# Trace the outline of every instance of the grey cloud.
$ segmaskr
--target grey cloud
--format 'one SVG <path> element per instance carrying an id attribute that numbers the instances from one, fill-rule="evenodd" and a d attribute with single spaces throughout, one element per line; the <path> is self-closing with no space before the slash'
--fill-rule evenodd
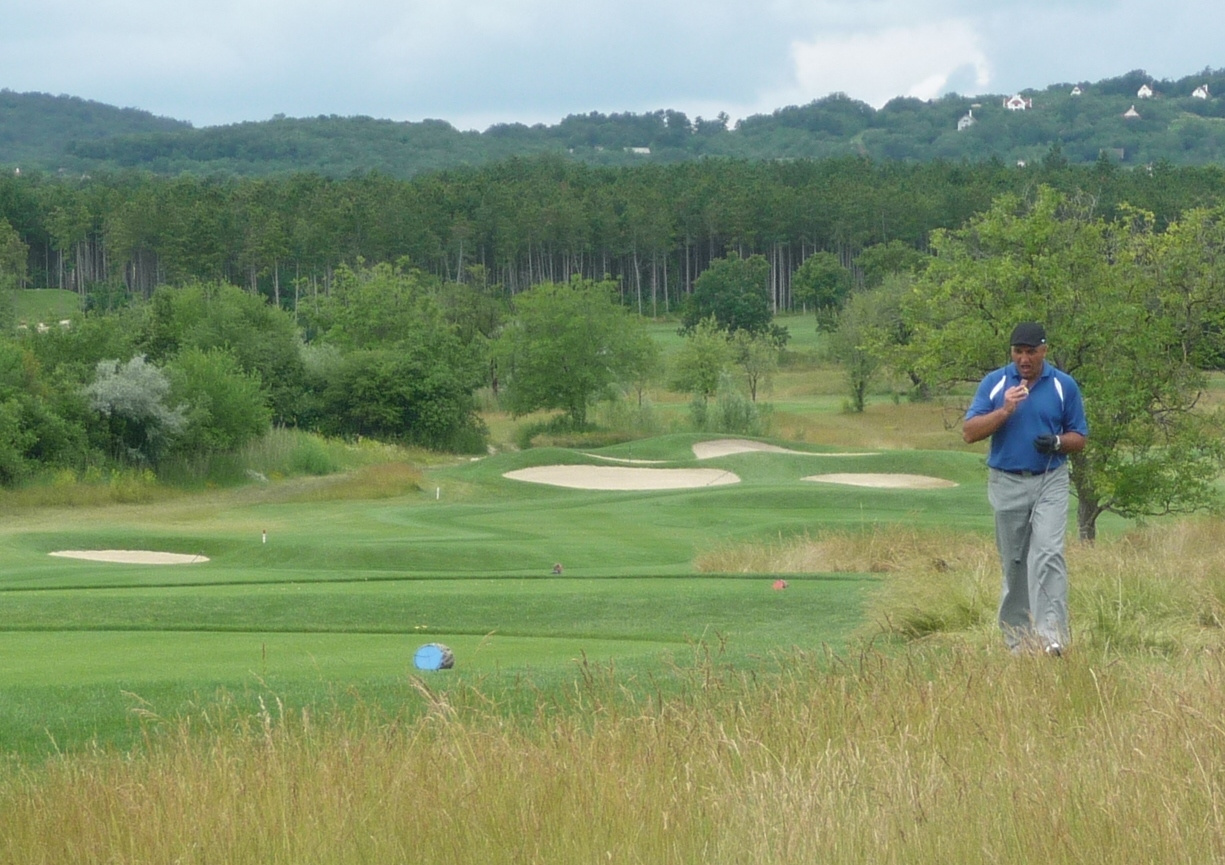
<path id="1" fill-rule="evenodd" d="M 1093 80 L 1144 67 L 1157 76 L 1180 77 L 1219 60 L 1216 35 L 1225 27 L 1225 6 L 1191 0 L 1158 11 L 1139 0 L 709 0 L 324 0 L 43 0 L 39 3 L 0 0 L 6 23 L 0 34 L 0 87 L 74 94 L 207 124 L 264 119 L 273 115 L 362 114 L 399 119 L 444 118 L 463 126 L 471 118 L 554 122 L 570 112 L 670 109 L 772 110 L 769 100 L 808 101 L 826 92 L 798 92 L 792 44 L 857 38 L 883 30 L 956 21 L 974 29 L 991 73 L 990 92 L 1005 92 L 1067 80 Z M 946 89 L 975 94 L 980 70 L 972 65 L 948 71 Z M 897 77 L 899 95 L 917 83 Z"/>

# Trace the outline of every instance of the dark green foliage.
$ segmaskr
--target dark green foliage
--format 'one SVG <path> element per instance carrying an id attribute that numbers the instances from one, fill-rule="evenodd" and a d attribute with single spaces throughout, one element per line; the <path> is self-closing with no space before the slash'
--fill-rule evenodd
<path id="1" fill-rule="evenodd" d="M 185 406 L 185 424 L 175 443 L 176 449 L 191 455 L 235 450 L 268 431 L 270 424 L 270 413 L 258 374 L 243 372 L 235 358 L 226 351 L 219 349 L 204 350 L 193 346 L 178 353 L 168 366 L 167 370 L 171 383 L 171 404 Z"/>
<path id="2" fill-rule="evenodd" d="M 421 343 L 390 349 L 358 349 L 344 356 L 328 376 L 322 397 L 321 428 L 330 434 L 372 437 L 415 444 L 436 449 L 470 452 L 483 452 L 483 427 L 475 411 L 472 395 L 476 377 L 473 364 L 464 362 L 461 348 L 456 341 L 450 345 L 428 346 Z"/>
<path id="3" fill-rule="evenodd" d="M 1175 164 L 1207 164 L 1225 159 L 1225 102 L 1225 70 L 1208 69 L 1179 79 L 1156 81 L 1142 70 L 1082 85 L 1083 94 L 1073 97 L 1070 82 L 1024 92 L 1034 103 L 1030 111 L 1008 111 L 1002 103 L 1013 94 L 949 95 L 927 101 L 898 96 L 878 110 L 840 93 L 744 119 L 729 130 L 726 117 L 692 120 L 680 111 L 570 115 L 554 125 L 496 124 L 482 133 L 460 131 L 441 120 L 399 122 L 362 117 L 285 118 L 194 129 L 189 124 L 72 98 L 0 91 L 0 130 L 5 131 L 5 160 L 9 165 L 75 173 L 138 169 L 169 175 L 285 176 L 303 170 L 339 179 L 372 170 L 402 179 L 429 172 L 545 154 L 598 166 L 665 164 L 713 156 L 747 159 L 818 159 L 858 154 L 886 160 L 929 161 L 934 159 L 1036 163 L 1056 145 L 1071 164 L 1091 164 L 1101 152 L 1122 150 L 1125 164 L 1142 165 L 1166 159 Z M 1122 119 L 1142 84 L 1153 85 L 1157 97 L 1143 102 L 1139 121 Z M 977 123 L 959 132 L 958 120 L 972 110 Z M 1194 99 L 1194 88 L 1207 84 L 1214 98 Z"/>
<path id="4" fill-rule="evenodd" d="M 861 273 L 864 287 L 874 288 L 882 284 L 887 276 L 895 274 L 910 275 L 922 272 L 930 260 L 929 256 L 898 240 L 893 240 L 886 243 L 873 245 L 866 248 L 856 257 L 855 264 Z"/>
<path id="5" fill-rule="evenodd" d="M 187 349 L 223 350 L 234 358 L 243 372 L 258 376 L 276 420 L 283 423 L 296 417 L 298 397 L 303 387 L 304 371 L 297 328 L 291 315 L 269 305 L 265 299 L 224 283 L 192 283 L 184 287 L 159 289 L 143 312 L 135 347 L 156 362 L 165 362 Z"/>
<path id="6" fill-rule="evenodd" d="M 97 102 L 69 96 L 54 96 L 43 93 L 19 93 L 4 88 L 0 93 L 0 131 L 3 135 L 5 161 L 18 166 L 40 164 L 52 171 L 64 166 L 50 162 L 63 154 L 73 141 L 101 140 L 117 136 L 141 133 L 163 133 L 191 128 L 189 123 L 152 115 L 148 112 L 130 108 L 118 108 Z"/>
<path id="7" fill-rule="evenodd" d="M 28 250 L 27 273 L 32 285 L 64 288 L 86 297 L 91 310 L 150 296 L 159 285 L 226 282 L 244 286 L 251 298 L 298 314 L 309 340 L 317 336 L 319 304 L 336 289 L 337 272 L 360 261 L 392 263 L 416 275 L 422 291 L 437 295 L 448 319 L 465 331 L 464 341 L 496 332 L 504 300 L 541 281 L 566 281 L 572 275 L 617 281 L 622 301 L 654 317 L 676 312 L 703 272 L 726 255 L 763 255 L 770 266 L 766 291 L 775 309 L 799 307 L 790 277 L 815 249 L 852 264 L 866 247 L 889 242 L 924 251 L 932 228 L 956 228 L 1004 192 L 1022 193 L 1036 182 L 1094 195 L 1102 212 L 1112 214 L 1123 201 L 1153 211 L 1162 226 L 1191 206 L 1211 205 L 1225 193 L 1225 172 L 1214 166 L 1191 168 L 1159 163 L 1148 170 L 1123 170 L 1107 158 L 1088 166 L 1065 165 L 1044 147 L 1035 164 L 1023 169 L 1000 162 L 907 164 L 848 157 L 821 161 L 751 162 L 716 159 L 632 168 L 594 168 L 557 157 L 518 160 L 401 180 L 369 173 L 339 181 L 303 174 L 276 180 L 162 179 L 141 175 L 100 175 L 88 181 L 0 175 L 0 210 Z M 460 280 L 477 295 L 452 298 L 450 286 Z M 277 397 L 278 417 L 287 418 L 291 409 Z"/>
<path id="8" fill-rule="evenodd" d="M 480 453 L 484 447 L 484 430 L 476 415 L 472 392 L 482 382 L 485 366 L 478 322 L 472 323 L 467 344 L 458 336 L 458 328 L 448 322 L 438 301 L 439 280 L 414 269 L 383 264 L 372 267 L 343 267 L 336 273 L 332 293 L 315 304 L 309 320 L 319 339 L 332 353 L 318 352 L 316 424 L 331 434 L 371 436 L 441 449 Z"/>
<path id="9" fill-rule="evenodd" d="M 136 351 L 134 340 L 138 321 L 129 311 L 106 315 L 88 315 L 74 318 L 69 327 L 52 327 L 43 332 L 23 331 L 22 341 L 45 374 L 53 375 L 58 382 L 79 386 L 92 381 L 98 362 L 105 359 L 130 358 Z"/>
<path id="10" fill-rule="evenodd" d="M 701 320 L 713 318 L 720 329 L 733 333 L 744 330 L 754 334 L 769 330 L 773 316 L 768 285 L 770 265 L 762 255 L 753 255 L 746 259 L 733 255 L 712 262 L 710 267 L 695 281 L 694 290 L 687 303 L 682 321 L 682 330 L 691 332 Z"/>
<path id="11" fill-rule="evenodd" d="M 792 290 L 796 301 L 813 309 L 818 319 L 818 326 L 823 329 L 831 328 L 853 285 L 853 277 L 849 269 L 844 266 L 835 254 L 823 251 L 815 253 L 807 258 L 792 276 Z"/>
<path id="12" fill-rule="evenodd" d="M 89 450 L 87 437 L 88 411 L 77 381 L 48 378 L 28 340 L 18 341 L 0 340 L 0 402 L 4 402 L 4 426 L 0 448 L 4 453 L 0 470 L 0 484 L 10 485 L 40 466 L 81 465 Z"/>

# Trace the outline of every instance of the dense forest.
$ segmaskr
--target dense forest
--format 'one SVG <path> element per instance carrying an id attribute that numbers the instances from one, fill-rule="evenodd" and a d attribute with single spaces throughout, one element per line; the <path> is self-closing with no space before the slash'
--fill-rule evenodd
<path id="1" fill-rule="evenodd" d="M 304 170 L 337 179 L 372 170 L 402 179 L 428 172 L 546 154 L 594 166 L 668 164 L 710 157 L 757 160 L 822 159 L 856 155 L 877 160 L 1034 162 L 1056 147 L 1073 164 L 1091 164 L 1103 155 L 1132 167 L 1165 161 L 1179 166 L 1225 162 L 1225 70 L 1207 69 L 1178 80 L 1156 80 L 1140 70 L 1097 82 L 1061 83 L 1019 94 L 949 95 L 930 101 L 898 97 L 878 109 L 840 94 L 731 123 L 727 117 L 691 118 L 679 111 L 570 115 L 554 125 L 499 124 L 482 131 L 459 131 L 442 119 L 405 122 L 359 117 L 274 118 L 270 120 L 202 128 L 132 109 L 120 109 L 71 97 L 0 91 L 0 168 L 76 174 L 135 169 L 166 175 L 282 176 Z M 1013 95 L 1023 96 L 1024 110 L 1010 110 L 1004 103 Z M 1153 90 L 1151 98 L 1138 95 L 1143 86 Z"/>
<path id="2" fill-rule="evenodd" d="M 977 163 L 874 161 L 858 157 L 783 162 L 716 159 L 632 168 L 595 167 L 547 155 L 398 179 L 374 172 L 338 181 L 309 173 L 269 179 L 162 177 L 137 172 L 67 178 L 30 173 L 0 176 L 0 225 L 24 260 L 12 269 L 24 286 L 70 289 L 91 306 L 111 306 L 117 297 L 148 297 L 158 285 L 200 280 L 230 282 L 264 296 L 275 306 L 293 310 L 302 295 L 327 294 L 334 269 L 343 264 L 403 262 L 446 281 L 465 282 L 477 267 L 483 279 L 513 294 L 539 282 L 613 278 L 627 303 L 646 315 L 672 312 L 710 262 L 731 253 L 763 256 L 769 261 L 771 294 L 775 309 L 796 308 L 790 277 L 807 257 L 822 250 L 852 268 L 863 249 L 895 241 L 923 251 L 932 229 L 958 227 L 1004 192 L 1024 193 L 1040 184 L 1091 198 L 1098 212 L 1110 216 L 1122 202 L 1154 212 L 1160 226 L 1192 207 L 1217 204 L 1225 194 L 1225 170 L 1217 166 L 1179 167 L 1164 163 L 1132 172 L 1103 157 L 1090 166 L 1072 165 L 1057 147 L 1025 168 L 994 160 Z"/>

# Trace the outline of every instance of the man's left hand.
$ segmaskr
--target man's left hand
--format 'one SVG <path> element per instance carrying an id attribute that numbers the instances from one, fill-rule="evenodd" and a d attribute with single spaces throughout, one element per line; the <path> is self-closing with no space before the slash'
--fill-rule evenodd
<path id="1" fill-rule="evenodd" d="M 1058 435 L 1045 434 L 1037 437 L 1034 441 L 1034 447 L 1039 453 L 1048 454 L 1059 452 L 1061 443 Z"/>

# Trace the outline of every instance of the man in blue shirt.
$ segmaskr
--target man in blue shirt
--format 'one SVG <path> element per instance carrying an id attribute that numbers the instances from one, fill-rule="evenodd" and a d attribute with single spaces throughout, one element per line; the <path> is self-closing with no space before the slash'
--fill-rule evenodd
<path id="1" fill-rule="evenodd" d="M 995 513 L 996 541 L 1004 573 L 998 619 L 1006 644 L 1015 653 L 1031 647 L 1059 657 L 1068 643 L 1067 580 L 1064 548 L 1069 496 L 1068 454 L 1083 450 L 1089 432 L 1079 387 L 1071 376 L 1046 363 L 1046 335 L 1042 324 L 1027 322 L 1017 325 L 1010 338 L 1012 363 L 987 375 L 980 384 L 963 422 L 963 437 L 967 444 L 991 437 L 988 459 L 988 497 Z"/>

